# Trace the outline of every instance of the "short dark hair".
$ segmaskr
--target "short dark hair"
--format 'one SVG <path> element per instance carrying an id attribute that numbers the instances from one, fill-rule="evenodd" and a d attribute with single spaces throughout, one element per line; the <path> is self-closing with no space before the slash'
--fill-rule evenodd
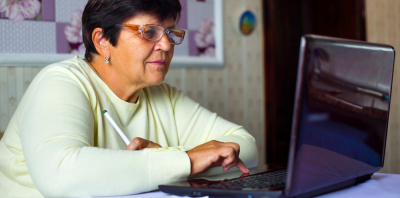
<path id="1" fill-rule="evenodd" d="M 116 24 L 120 24 L 133 17 L 139 14 L 143 14 L 144 13 L 153 15 L 160 23 L 172 17 L 176 23 L 179 20 L 182 7 L 179 0 L 89 0 L 82 14 L 82 31 L 83 41 L 86 48 L 85 57 L 90 63 L 92 60 L 92 53 L 99 54 L 95 48 L 92 39 L 92 31 L 98 27 L 103 29 L 103 37 L 110 41 L 110 45 L 116 46 L 121 29 L 116 26 Z"/>

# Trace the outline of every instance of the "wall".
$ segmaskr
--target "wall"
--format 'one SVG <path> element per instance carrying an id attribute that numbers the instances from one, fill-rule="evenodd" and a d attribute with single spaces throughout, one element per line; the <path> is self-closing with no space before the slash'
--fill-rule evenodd
<path id="1" fill-rule="evenodd" d="M 400 1 L 396 0 L 365 0 L 366 30 L 367 41 L 380 43 L 391 44 L 399 53 L 400 45 Z M 400 174 L 400 129 L 399 125 L 400 111 L 400 70 L 399 66 L 400 62 L 397 53 L 395 62 L 394 79 L 392 89 L 391 108 L 390 113 L 388 137 L 384 165 L 382 172 Z"/>
<path id="2" fill-rule="evenodd" d="M 263 46 L 262 0 L 224 0 L 224 33 L 225 67 L 222 69 L 171 69 L 167 75 L 166 82 L 182 90 L 189 96 L 202 105 L 212 111 L 216 112 L 222 117 L 233 122 L 244 126 L 256 139 L 259 152 L 259 164 L 263 164 L 265 158 L 264 111 Z M 8 122 L 12 115 L 24 92 L 34 76 L 39 72 L 41 68 L 31 67 L 0 67 L 0 131 L 4 131 Z M 238 14 L 246 9 L 248 9 L 254 12 L 257 21 L 256 28 L 250 36 L 241 36 L 237 30 Z"/>

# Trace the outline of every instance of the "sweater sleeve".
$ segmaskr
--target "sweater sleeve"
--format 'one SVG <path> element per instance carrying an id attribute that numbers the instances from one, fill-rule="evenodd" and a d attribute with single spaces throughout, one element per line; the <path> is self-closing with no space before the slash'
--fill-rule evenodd
<path id="1" fill-rule="evenodd" d="M 183 146 L 188 150 L 196 146 L 212 140 L 215 140 L 223 142 L 234 142 L 240 145 L 240 154 L 239 156 L 248 168 L 256 166 L 258 161 L 255 141 L 254 137 L 250 134 L 242 127 L 226 120 L 207 110 L 175 88 L 165 84 L 165 88 L 169 91 L 170 96 L 174 110 L 176 122 L 180 143 Z M 208 174 L 217 174 L 223 172 L 222 167 L 217 167 L 209 170 Z"/>
<path id="2" fill-rule="evenodd" d="M 110 196 L 132 194 L 157 189 L 157 184 L 186 179 L 190 172 L 190 161 L 186 153 L 177 149 L 173 149 L 161 152 L 150 149 L 142 151 L 133 151 L 106 149 L 94 147 L 95 129 L 96 121 L 91 104 L 93 100 L 88 93 L 87 84 L 82 83 L 67 71 L 59 71 L 54 68 L 41 73 L 32 83 L 26 94 L 23 115 L 19 121 L 21 142 L 26 163 L 35 186 L 45 197 L 76 197 L 88 195 L 93 196 Z M 170 163 L 173 158 L 175 163 Z"/>

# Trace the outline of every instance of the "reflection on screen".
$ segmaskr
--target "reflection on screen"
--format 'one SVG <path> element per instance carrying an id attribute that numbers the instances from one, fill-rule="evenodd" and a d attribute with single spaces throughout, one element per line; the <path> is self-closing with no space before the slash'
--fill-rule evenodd
<path id="1" fill-rule="evenodd" d="M 300 100 L 301 110 L 299 121 L 297 143 L 293 167 L 292 194 L 298 194 L 314 190 L 335 183 L 378 171 L 383 165 L 383 158 L 388 119 L 389 103 L 393 70 L 394 52 L 390 47 L 372 46 L 367 44 L 337 43 L 330 41 L 308 39 L 307 43 L 303 73 L 302 91 Z"/>

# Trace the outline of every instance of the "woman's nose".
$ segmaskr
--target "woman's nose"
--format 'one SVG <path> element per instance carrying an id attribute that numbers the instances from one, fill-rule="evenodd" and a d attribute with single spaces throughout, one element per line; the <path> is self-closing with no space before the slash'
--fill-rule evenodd
<path id="1" fill-rule="evenodd" d="M 164 51 L 169 51 L 171 49 L 171 45 L 168 38 L 167 34 L 164 34 L 158 42 L 156 46 L 157 47 L 158 45 L 158 49 L 160 49 Z"/>

